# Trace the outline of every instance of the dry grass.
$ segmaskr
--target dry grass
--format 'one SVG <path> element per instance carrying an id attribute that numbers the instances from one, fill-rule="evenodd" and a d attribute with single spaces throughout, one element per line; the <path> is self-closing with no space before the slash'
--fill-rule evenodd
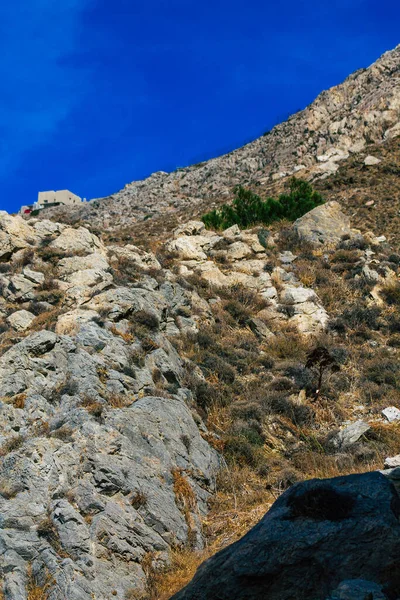
<path id="1" fill-rule="evenodd" d="M 24 409 L 25 405 L 26 397 L 27 397 L 26 393 L 21 393 L 11 397 L 3 398 L 2 401 L 8 404 L 12 404 L 15 408 L 20 409 Z"/>
<path id="2" fill-rule="evenodd" d="M 197 503 L 196 496 L 189 481 L 185 475 L 182 469 L 176 467 L 171 470 L 173 481 L 173 488 L 177 505 L 183 514 L 189 531 L 188 536 L 189 542 L 191 537 L 193 528 L 192 512 L 197 510 Z"/>
<path id="3" fill-rule="evenodd" d="M 10 453 L 18 450 L 24 443 L 26 438 L 22 435 L 14 435 L 6 440 L 0 448 L 0 457 L 5 456 Z"/>
<path id="4" fill-rule="evenodd" d="M 28 571 L 27 598 L 27 600 L 49 600 L 50 588 L 54 583 L 54 579 L 48 574 L 45 578 L 44 582 L 39 584 L 36 577 L 34 576 L 32 570 L 32 568 L 29 564 Z"/>
<path id="5" fill-rule="evenodd" d="M 113 408 L 125 408 L 131 405 L 135 400 L 134 398 L 126 396 L 122 394 L 110 394 L 106 399 L 109 405 Z"/>

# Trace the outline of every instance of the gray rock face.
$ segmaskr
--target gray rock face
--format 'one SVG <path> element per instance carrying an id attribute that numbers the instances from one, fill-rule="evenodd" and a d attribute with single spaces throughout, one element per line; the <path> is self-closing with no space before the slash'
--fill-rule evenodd
<path id="1" fill-rule="evenodd" d="M 30 566 L 39 578 L 52 577 L 51 600 L 124 600 L 134 590 L 139 593 L 147 581 L 141 562 L 150 554 L 159 566 L 168 564 L 171 549 L 189 543 L 198 550 L 204 545 L 201 518 L 207 511 L 207 499 L 215 490 L 215 478 L 221 463 L 218 453 L 200 436 L 206 429 L 197 416 L 197 425 L 189 407 L 193 396 L 182 384 L 186 364 L 167 338 L 171 330 L 178 336 L 182 331 L 196 330 L 191 301 L 197 305 L 197 315 L 209 312 L 208 304 L 194 292 L 189 292 L 175 282 L 165 281 L 161 284 L 147 275 L 128 287 L 115 287 L 105 250 L 99 240 L 85 229 L 71 230 L 46 224 L 41 228 L 27 226 L 34 244 L 48 236 L 56 253 L 68 253 L 55 267 L 63 304 L 56 312 L 55 332 L 43 329 L 20 339 L 0 356 L 0 592 L 9 600 L 27 600 L 27 576 Z M 4 304 L 35 298 L 46 275 L 27 267 L 20 273 L 6 278 Z M 6 322 L 16 330 L 24 330 L 37 317 L 25 310 L 16 311 L 13 306 Z M 153 255 L 138 253 L 144 271 L 156 266 Z M 20 225 L 6 219 L 8 229 L 15 232 Z M 46 303 L 46 310 L 53 310 L 52 304 Z"/>
<path id="2" fill-rule="evenodd" d="M 173 600 L 266 600 L 319 600 L 375 598 L 381 600 L 386 598 L 385 592 L 397 598 L 400 592 L 397 573 L 400 556 L 400 501 L 392 485 L 379 472 L 323 480 L 313 480 L 295 485 L 280 497 L 258 525 L 236 543 L 223 550 L 202 565 L 189 585 L 174 596 Z M 355 595 L 357 588 L 362 595 Z"/>
<path id="3" fill-rule="evenodd" d="M 34 561 L 39 569 L 47 569 L 57 584 L 52 599 L 108 600 L 112 597 L 124 599 L 128 591 L 143 584 L 145 576 L 139 564 L 149 551 L 165 562 L 168 558 L 167 550 L 173 545 L 184 543 L 189 536 L 198 548 L 203 544 L 198 516 L 205 513 L 207 499 L 214 488 L 214 480 L 219 464 L 218 456 L 202 438 L 186 404 L 177 398 L 144 397 L 126 408 L 105 408 L 100 422 L 82 408 L 79 397 L 63 396 L 60 406 L 52 408 L 43 397 L 31 396 L 26 401 L 27 421 L 36 417 L 36 435 L 32 438 L 33 430 L 22 439 L 22 446 L 4 456 L 0 468 L 0 564 L 6 588 L 12 590 L 14 580 L 26 572 L 28 561 Z M 188 512 L 175 490 L 176 477 L 184 478 L 192 495 Z M 39 414 L 48 414 L 50 431 L 39 427 Z M 9 591 L 7 598 L 15 600 L 26 597 Z M 55 341 L 42 339 L 39 357 L 47 345 Z M 21 432 L 29 426 L 22 421 Z M 39 353 L 39 340 L 33 346 Z M 64 437 L 58 436 L 57 431 L 65 431 Z"/>

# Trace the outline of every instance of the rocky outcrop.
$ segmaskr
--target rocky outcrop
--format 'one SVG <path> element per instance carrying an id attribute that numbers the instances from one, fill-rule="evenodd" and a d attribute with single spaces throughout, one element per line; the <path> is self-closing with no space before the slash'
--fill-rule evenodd
<path id="1" fill-rule="evenodd" d="M 193 407 L 193 396 L 183 384 L 187 363 L 178 353 L 169 339 L 196 328 L 191 302 L 197 306 L 197 318 L 210 309 L 199 296 L 173 281 L 152 279 L 150 271 L 161 267 L 154 255 L 131 246 L 107 250 L 99 239 L 84 228 L 73 229 L 48 222 L 26 222 L 6 216 L 2 222 L 10 239 L 11 259 L 1 276 L 5 322 L 1 331 L 14 342 L 1 348 L 0 367 L 0 590 L 8 600 L 26 600 L 29 572 L 33 570 L 38 580 L 52 580 L 52 600 L 124 599 L 132 592 L 139 594 L 146 584 L 146 573 L 141 563 L 150 555 L 158 566 L 168 565 L 171 549 L 188 544 L 200 550 L 203 545 L 202 518 L 207 511 L 207 499 L 215 490 L 215 478 L 220 465 L 220 457 L 204 438 L 208 432 Z M 125 285 L 116 286 L 111 265 L 122 259 L 135 268 L 134 284 L 127 277 Z"/>
<path id="2" fill-rule="evenodd" d="M 370 598 L 379 600 L 398 597 L 400 593 L 400 585 L 397 573 L 400 562 L 400 501 L 394 488 L 379 472 L 325 480 L 313 480 L 295 485 L 279 498 L 259 524 L 239 541 L 220 552 L 202 565 L 192 581 L 184 590 L 173 596 L 173 600 L 221 600 L 234 598 L 238 600 L 310 600 Z"/>
<path id="3" fill-rule="evenodd" d="M 171 546 L 185 543 L 189 536 L 194 546 L 201 547 L 202 541 L 199 516 L 205 512 L 207 498 L 214 489 L 214 479 L 218 466 L 218 456 L 202 438 L 188 408 L 183 400 L 169 398 L 145 397 L 126 408 L 105 408 L 101 418 L 96 418 L 83 408 L 79 397 L 63 394 L 57 407 L 50 410 L 44 397 L 36 395 L 27 397 L 25 415 L 15 419 L 14 428 L 19 421 L 22 432 L 26 428 L 28 419 L 36 422 L 36 436 L 19 437 L 19 448 L 3 457 L 0 472 L 0 531 L 1 561 L 6 597 L 12 600 L 23 600 L 28 564 L 33 562 L 38 570 L 50 574 L 55 584 L 52 598 L 63 600 L 125 598 L 128 591 L 145 585 L 145 574 L 139 564 L 150 551 L 160 563 L 168 563 L 168 551 Z M 190 492 L 188 513 L 175 491 L 176 477 L 182 478 Z M 48 414 L 48 431 L 39 416 Z M 2 419 L 6 418 L 4 405 L 0 405 Z"/>
<path id="4" fill-rule="evenodd" d="M 208 496 L 214 491 L 219 456 L 202 437 L 190 409 L 191 393 L 181 386 L 184 364 L 160 329 L 166 322 L 165 305 L 155 292 L 147 296 L 136 293 L 123 295 L 117 290 L 108 292 L 103 300 L 98 294 L 96 305 L 110 311 L 110 318 L 121 317 L 140 307 L 151 310 L 154 346 L 143 350 L 139 339 L 131 335 L 124 337 L 123 319 L 104 328 L 95 310 L 77 309 L 61 316 L 55 332 L 43 330 L 30 335 L 4 353 L 0 359 L 0 530 L 1 566 L 6 596 L 9 600 L 24 600 L 28 566 L 34 564 L 37 572 L 51 577 L 55 584 L 53 598 L 60 600 L 125 598 L 129 590 L 142 588 L 147 580 L 140 564 L 148 552 L 161 564 L 168 564 L 170 547 L 190 542 L 195 547 L 202 548 L 201 515 L 206 513 Z M 163 382 L 173 390 L 165 397 L 157 397 L 154 393 Z M 140 361 L 133 357 L 142 352 Z"/>
<path id="5" fill-rule="evenodd" d="M 169 241 L 166 246 L 167 250 L 175 253 L 180 273 L 184 276 L 197 275 L 218 293 L 218 289 L 228 288 L 239 285 L 258 293 L 269 307 L 256 315 L 257 331 L 261 331 L 261 321 L 265 320 L 265 331 L 268 331 L 268 323 L 275 320 L 286 320 L 304 334 L 314 334 L 324 330 L 328 323 L 329 317 L 314 291 L 303 286 L 291 269 L 296 257 L 290 252 L 279 257 L 283 267 L 277 266 L 270 273 L 266 271 L 267 262 L 266 249 L 267 244 L 260 244 L 260 231 L 241 231 L 237 225 L 217 234 L 204 230 L 204 225 L 199 222 L 193 222 L 174 231 L 174 240 Z"/>

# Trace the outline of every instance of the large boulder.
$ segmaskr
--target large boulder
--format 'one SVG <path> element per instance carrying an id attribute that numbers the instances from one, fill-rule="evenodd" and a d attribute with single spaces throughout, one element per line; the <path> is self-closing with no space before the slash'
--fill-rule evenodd
<path id="1" fill-rule="evenodd" d="M 335 201 L 332 201 L 315 208 L 300 218 L 296 220 L 293 227 L 300 239 L 318 245 L 336 245 L 344 235 L 351 235 L 350 220 L 341 210 L 339 203 Z"/>
<path id="2" fill-rule="evenodd" d="M 106 254 L 106 249 L 98 237 L 91 233 L 85 227 L 80 227 L 76 229 L 67 227 L 55 240 L 51 242 L 50 247 L 54 249 L 67 253 L 78 254 L 89 254 L 98 252 Z"/>
<path id="3" fill-rule="evenodd" d="M 355 598 L 354 594 L 343 596 L 345 589 L 367 589 L 368 598 L 398 598 L 400 593 L 399 567 L 400 563 L 400 501 L 392 484 L 381 473 L 367 473 L 325 480 L 312 480 L 295 485 L 279 498 L 258 525 L 240 540 L 217 554 L 202 565 L 189 585 L 174 596 L 174 600 L 260 600 L 324 600 L 328 598 Z"/>

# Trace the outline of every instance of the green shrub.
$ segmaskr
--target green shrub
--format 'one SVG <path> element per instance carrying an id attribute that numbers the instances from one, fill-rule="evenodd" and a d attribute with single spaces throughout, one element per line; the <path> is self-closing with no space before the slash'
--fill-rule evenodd
<path id="1" fill-rule="evenodd" d="M 263 200 L 256 194 L 240 186 L 235 189 L 236 195 L 231 205 L 226 204 L 220 208 L 205 214 L 202 219 L 207 228 L 221 230 L 236 224 L 243 228 L 249 227 L 258 223 L 269 224 L 277 220 L 286 219 L 292 221 L 300 217 L 317 206 L 323 203 L 323 198 L 318 192 L 314 191 L 310 183 L 293 177 L 290 183 L 290 192 L 279 196 L 278 200 L 271 198 Z"/>

